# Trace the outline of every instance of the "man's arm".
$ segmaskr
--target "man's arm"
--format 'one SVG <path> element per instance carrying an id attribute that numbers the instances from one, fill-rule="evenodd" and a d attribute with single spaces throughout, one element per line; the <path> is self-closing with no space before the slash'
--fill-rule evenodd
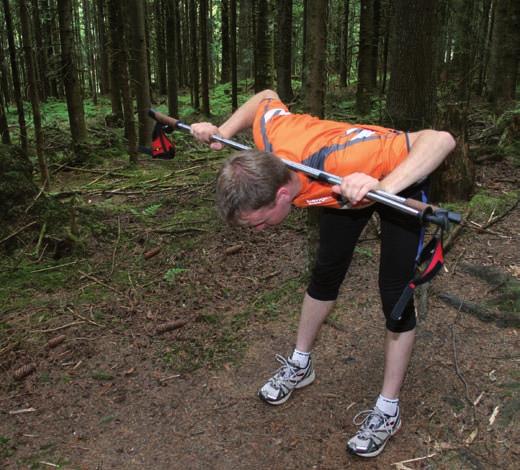
<path id="1" fill-rule="evenodd" d="M 395 194 L 401 191 L 432 173 L 455 147 L 455 140 L 448 132 L 431 130 L 424 130 L 409 134 L 410 142 L 410 151 L 408 155 L 393 171 L 380 181 L 364 173 L 353 173 L 343 178 L 341 185 L 337 185 L 332 188 L 335 192 L 344 196 L 354 205 L 360 202 L 370 190 L 380 189 Z"/>
<path id="2" fill-rule="evenodd" d="M 235 111 L 231 117 L 219 127 L 207 122 L 196 123 L 191 125 L 192 133 L 195 138 L 200 141 L 206 143 L 210 143 L 212 149 L 218 150 L 222 148 L 223 144 L 216 142 L 211 142 L 211 135 L 219 135 L 225 138 L 229 139 L 239 132 L 252 126 L 256 113 L 258 107 L 262 100 L 267 99 L 279 99 L 278 94 L 271 90 L 265 90 L 258 93 L 252 97 L 245 103 Z"/>

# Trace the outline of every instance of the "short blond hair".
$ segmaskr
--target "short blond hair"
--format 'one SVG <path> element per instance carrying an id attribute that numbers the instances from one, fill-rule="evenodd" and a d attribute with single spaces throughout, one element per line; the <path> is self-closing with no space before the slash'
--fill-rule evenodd
<path id="1" fill-rule="evenodd" d="M 253 150 L 236 153 L 226 161 L 220 171 L 217 178 L 216 197 L 217 210 L 222 219 L 231 224 L 240 224 L 241 214 L 268 206 L 272 206 L 275 202 L 278 189 L 290 181 L 291 174 L 287 166 L 277 157 L 270 153 Z"/>

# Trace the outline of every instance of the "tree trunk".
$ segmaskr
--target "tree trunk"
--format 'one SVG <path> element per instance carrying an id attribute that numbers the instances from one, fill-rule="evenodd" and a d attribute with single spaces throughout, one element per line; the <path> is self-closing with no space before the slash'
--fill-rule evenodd
<path id="1" fill-rule="evenodd" d="M 488 99 L 494 107 L 497 112 L 501 112 L 514 102 L 516 95 L 516 89 L 520 56 L 520 5 L 518 0 L 496 0 L 495 18 L 495 22 L 493 30 L 489 74 L 489 88 Z"/>
<path id="2" fill-rule="evenodd" d="M 10 95 L 9 88 L 8 79 L 8 73 L 7 66 L 4 54 L 4 48 L 0 46 L 0 81 L 1 85 L 0 98 L 0 133 L 2 136 L 2 143 L 7 144 L 11 144 L 11 140 L 9 130 L 6 113 L 6 109 L 8 108 L 8 104 L 7 100 Z M 3 44 L 3 35 L 1 36 Z"/>
<path id="3" fill-rule="evenodd" d="M 44 143 L 41 123 L 40 102 L 38 92 L 38 87 L 36 73 L 35 59 L 33 55 L 33 44 L 28 10 L 26 0 L 19 0 L 20 21 L 22 32 L 22 40 L 27 72 L 28 90 L 32 107 L 35 132 L 36 151 L 41 177 L 43 190 L 48 191 L 50 186 L 50 180 L 49 173 L 43 150 Z"/>
<path id="4" fill-rule="evenodd" d="M 220 82 L 223 84 L 230 81 L 230 61 L 231 57 L 230 48 L 230 40 L 229 27 L 230 23 L 229 18 L 229 4 L 230 0 L 221 0 L 221 38 L 222 48 L 221 71 L 221 78 Z"/>
<path id="5" fill-rule="evenodd" d="M 306 25 L 305 54 L 307 71 L 305 74 L 305 83 L 303 84 L 304 96 L 304 109 L 308 112 L 319 117 L 323 117 L 325 108 L 326 70 L 327 16 L 326 12 L 328 4 L 327 0 L 314 0 L 308 2 L 306 13 Z"/>
<path id="6" fill-rule="evenodd" d="M 254 50 L 254 62 L 255 78 L 254 89 L 256 93 L 272 87 L 272 40 L 270 24 L 269 5 L 268 0 L 256 0 L 256 38 Z"/>
<path id="7" fill-rule="evenodd" d="M 455 149 L 442 164 L 433 174 L 431 180 L 430 199 L 434 201 L 442 201 L 447 202 L 463 200 L 468 200 L 472 193 L 475 175 L 475 167 L 469 155 L 468 137 L 467 133 L 468 119 L 466 108 L 462 107 L 457 103 L 447 105 L 438 120 L 439 122 L 438 127 L 446 129 L 453 133 L 456 138 L 457 145 Z"/>
<path id="8" fill-rule="evenodd" d="M 110 95 L 112 115 L 111 118 L 111 125 L 119 126 L 124 119 L 123 112 L 121 90 L 121 85 L 122 81 L 120 66 L 120 57 L 122 44 L 121 39 L 125 33 L 124 20 L 118 0 L 108 0 L 108 13 L 109 21 L 110 43 Z"/>
<path id="9" fill-rule="evenodd" d="M 349 71 L 347 67 L 348 58 L 347 53 L 348 49 L 349 25 L 349 0 L 343 0 L 343 13 L 340 18 L 340 40 L 339 63 L 339 82 L 340 86 L 344 88 L 347 86 L 349 74 Z"/>
<path id="10" fill-rule="evenodd" d="M 146 44 L 143 0 L 129 0 L 127 3 L 127 13 L 130 24 L 131 38 L 129 42 L 132 48 L 131 55 L 134 62 L 131 69 L 133 74 L 132 78 L 137 105 L 139 137 L 138 141 L 140 146 L 147 146 L 151 139 L 151 121 L 148 116 L 148 111 L 151 105 L 148 66 L 147 44 Z"/>
<path id="11" fill-rule="evenodd" d="M 166 30 L 169 31 L 168 40 L 166 44 L 167 56 L 167 75 L 168 85 L 167 89 L 168 97 L 168 108 L 170 116 L 178 116 L 178 82 L 177 65 L 179 62 L 176 54 L 177 50 L 176 46 L 177 42 L 177 31 L 176 27 L 178 11 L 178 5 L 177 0 L 167 0 L 167 11 Z"/>
<path id="12" fill-rule="evenodd" d="M 476 94 L 482 97 L 484 90 L 486 73 L 489 60 L 489 55 L 491 38 L 489 33 L 490 27 L 491 5 L 491 0 L 483 0 L 483 10 L 481 16 L 481 20 L 479 28 L 479 44 L 483 44 L 483 47 L 478 47 L 477 50 L 478 78 L 476 86 Z"/>
<path id="13" fill-rule="evenodd" d="M 27 155 L 28 147 L 27 132 L 21 90 L 18 66 L 16 58 L 16 48 L 14 38 L 14 32 L 9 0 L 3 0 L 4 14 L 6 25 L 9 48 L 13 86 L 14 95 L 17 109 L 20 134 L 20 143 L 23 153 Z"/>
<path id="14" fill-rule="evenodd" d="M 100 60 L 99 58 L 100 68 L 100 93 L 103 95 L 110 93 L 110 73 L 108 47 L 108 40 L 105 23 L 105 0 L 97 0 L 97 26 L 99 50 Z"/>
<path id="15" fill-rule="evenodd" d="M 42 78 L 47 76 L 46 49 L 45 38 L 43 37 L 39 4 L 38 0 L 32 0 L 32 10 L 34 37 L 38 39 L 36 46 L 36 74 L 39 90 L 39 96 L 42 101 L 46 101 L 47 97 L 47 79 Z"/>
<path id="16" fill-rule="evenodd" d="M 87 136 L 87 131 L 84 116 L 83 101 L 81 89 L 78 79 L 78 75 L 74 50 L 72 23 L 72 0 L 58 0 L 58 12 L 60 29 L 62 62 L 63 78 L 66 96 L 69 120 L 73 144 L 77 153 L 78 149 L 77 146 L 85 141 Z"/>
<path id="17" fill-rule="evenodd" d="M 200 110 L 199 89 L 199 66 L 198 62 L 199 58 L 198 51 L 197 18 L 197 9 L 195 0 L 189 0 L 190 45 L 191 53 L 190 62 L 191 60 L 191 83 L 192 105 L 196 110 Z"/>
<path id="18" fill-rule="evenodd" d="M 117 93 L 121 105 L 123 109 L 121 113 L 120 117 L 124 122 L 125 135 L 128 143 L 128 148 L 129 160 L 131 164 L 137 163 L 137 136 L 135 128 L 133 103 L 130 84 L 130 79 L 128 69 L 128 51 L 127 46 L 128 42 L 126 30 L 125 26 L 123 22 L 124 16 L 124 12 L 121 3 L 117 0 L 109 0 L 108 6 L 109 10 L 110 23 L 111 43 L 117 47 L 112 50 L 112 71 L 111 76 L 117 78 L 117 82 L 113 88 L 112 94 Z"/>
<path id="19" fill-rule="evenodd" d="M 476 3 L 472 0 L 460 0 L 461 4 L 456 8 L 455 17 L 456 25 L 454 33 L 455 35 L 455 47 L 453 57 L 453 67 L 454 72 L 453 77 L 457 82 L 456 91 L 457 99 L 467 103 L 470 98 L 471 88 L 473 84 L 473 79 L 476 68 L 475 63 L 476 49 L 482 47 L 477 41 L 475 24 L 475 13 Z"/>
<path id="20" fill-rule="evenodd" d="M 166 38 L 168 38 L 168 42 L 174 40 L 175 31 L 173 26 L 171 30 L 167 27 L 165 32 L 165 9 L 163 4 L 163 0 L 155 0 L 156 47 L 156 55 L 155 53 L 157 68 L 157 83 L 160 96 L 167 94 L 167 62 L 165 58 L 167 55 L 166 48 L 167 50 Z M 165 34 L 167 30 L 169 34 Z"/>
<path id="21" fill-rule="evenodd" d="M 253 63 L 253 56 L 251 42 L 251 38 L 254 38 L 253 24 L 254 12 L 254 0 L 240 0 L 239 5 L 238 28 L 238 79 L 241 80 L 252 77 Z"/>
<path id="22" fill-rule="evenodd" d="M 293 98 L 293 93 L 291 80 L 292 76 L 291 72 L 292 60 L 291 54 L 292 50 L 292 10 L 293 4 L 292 0 L 277 0 L 277 4 L 276 15 L 277 19 L 276 42 L 276 52 L 277 90 L 283 102 L 290 102 Z"/>
<path id="23" fill-rule="evenodd" d="M 359 39 L 358 68 L 358 80 L 356 96 L 356 109 L 359 114 L 365 115 L 369 113 L 371 108 L 371 97 L 373 89 L 373 64 L 373 51 L 374 33 L 373 29 L 374 15 L 374 0 L 361 0 L 360 24 Z"/>
<path id="24" fill-rule="evenodd" d="M 88 85 L 88 89 L 95 105 L 97 102 L 97 60 L 93 50 L 94 44 L 93 22 L 92 5 L 92 1 L 83 0 L 82 6 L 83 18 L 83 23 L 85 39 L 84 52 L 86 54 Z"/>
<path id="25" fill-rule="evenodd" d="M 208 50 L 209 46 L 208 25 L 208 9 L 207 0 L 200 0 L 199 7 L 199 17 L 200 45 L 201 82 L 202 111 L 205 116 L 210 117 L 209 89 L 209 57 Z"/>
<path id="26" fill-rule="evenodd" d="M 48 95 L 57 98 L 63 96 L 62 87 L 59 88 L 56 71 L 61 67 L 59 57 L 55 52 L 55 45 L 59 43 L 59 27 L 55 26 L 57 25 L 54 2 L 50 6 L 48 0 L 42 0 L 41 5 L 42 15 L 45 19 L 43 22 L 43 29 L 45 38 L 47 62 L 49 71 L 47 79 L 48 81 Z"/>
<path id="27" fill-rule="evenodd" d="M 390 78 L 387 102 L 387 111 L 391 121 L 389 125 L 402 130 L 416 130 L 433 126 L 435 114 L 435 73 L 436 41 L 432 40 L 436 35 L 437 17 L 436 0 L 396 0 L 394 10 L 394 22 L 390 53 Z"/>
<path id="28" fill-rule="evenodd" d="M 0 132 L 3 144 L 11 145 L 10 135 L 9 130 L 5 109 L 4 103 L 4 99 L 3 95 L 0 95 Z"/>
<path id="29" fill-rule="evenodd" d="M 238 108 L 237 63 L 237 17 L 236 0 L 230 0 L 230 33 L 230 43 L 231 52 L 230 50 L 231 68 L 231 105 L 233 113 Z"/>

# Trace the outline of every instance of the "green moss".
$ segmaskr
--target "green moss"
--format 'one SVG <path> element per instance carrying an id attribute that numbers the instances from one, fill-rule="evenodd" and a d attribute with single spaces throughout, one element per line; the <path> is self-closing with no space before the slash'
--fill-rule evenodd
<path id="1" fill-rule="evenodd" d="M 497 216 L 506 211 L 514 204 L 515 204 L 519 197 L 519 191 L 513 191 L 497 195 L 492 195 L 485 191 L 481 191 L 474 195 L 469 204 L 472 211 L 472 218 L 478 222 L 487 222 L 491 216 Z"/>

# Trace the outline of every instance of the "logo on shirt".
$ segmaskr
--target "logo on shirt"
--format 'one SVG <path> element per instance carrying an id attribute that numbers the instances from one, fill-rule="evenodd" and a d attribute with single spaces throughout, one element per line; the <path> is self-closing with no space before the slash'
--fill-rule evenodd
<path id="1" fill-rule="evenodd" d="M 359 128 L 351 128 L 346 131 L 346 135 L 355 134 L 357 134 L 350 140 L 352 141 L 364 139 L 373 135 L 376 132 L 369 130 L 365 129 L 363 130 Z"/>
<path id="2" fill-rule="evenodd" d="M 326 203 L 332 200 L 333 198 L 329 196 L 325 196 L 327 197 L 323 197 L 315 199 L 308 199 L 306 200 L 306 204 L 310 206 L 319 205 Z"/>

